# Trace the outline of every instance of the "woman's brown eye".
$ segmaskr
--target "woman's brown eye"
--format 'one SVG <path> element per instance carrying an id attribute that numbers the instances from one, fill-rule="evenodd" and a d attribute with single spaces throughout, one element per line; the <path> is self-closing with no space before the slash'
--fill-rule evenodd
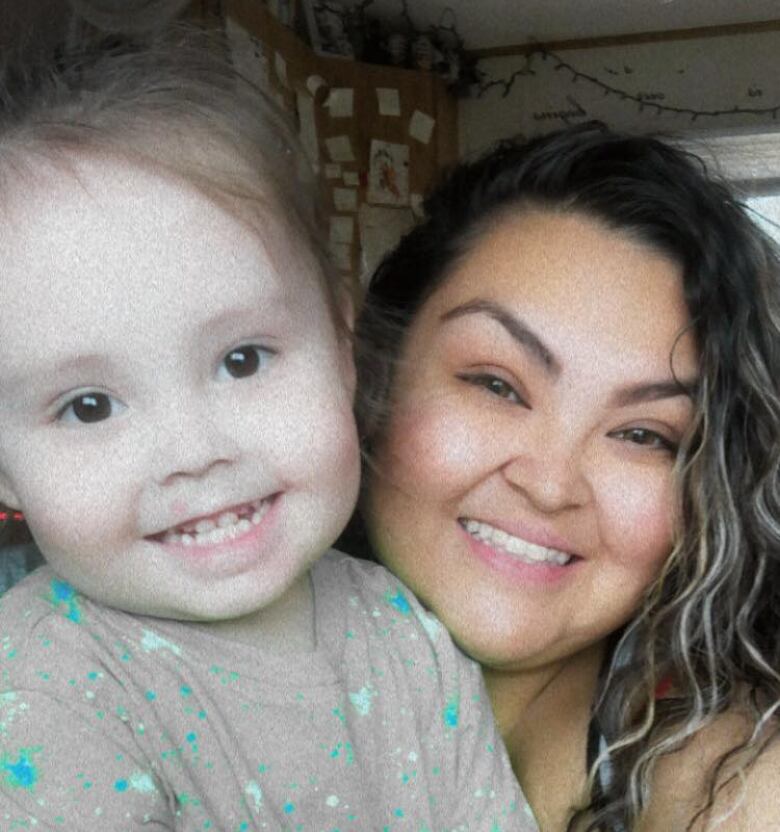
<path id="1" fill-rule="evenodd" d="M 644 428 L 631 428 L 623 431 L 618 431 L 615 436 L 626 441 L 655 450 L 660 450 L 675 453 L 677 450 L 677 445 L 657 432 Z"/>
<path id="2" fill-rule="evenodd" d="M 510 384 L 499 377 L 488 373 L 479 373 L 477 374 L 465 374 L 458 376 L 464 381 L 475 386 L 483 388 L 494 395 L 501 398 L 520 404 L 526 404 L 517 392 Z"/>

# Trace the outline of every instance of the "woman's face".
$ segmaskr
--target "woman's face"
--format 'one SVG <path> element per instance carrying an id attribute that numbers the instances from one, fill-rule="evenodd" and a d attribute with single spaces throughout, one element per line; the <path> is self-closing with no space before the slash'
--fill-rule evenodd
<path id="1" fill-rule="evenodd" d="M 583 215 L 538 211 L 507 217 L 478 239 L 420 311 L 407 333 L 394 384 L 391 422 L 377 453 L 377 469 L 370 482 L 368 508 L 372 537 L 382 560 L 405 580 L 440 617 L 464 649 L 488 668 L 535 669 L 574 655 L 599 642 L 629 619 L 670 551 L 674 514 L 673 469 L 675 450 L 693 415 L 692 403 L 673 380 L 695 384 L 698 356 L 691 334 L 679 335 L 688 322 L 679 267 L 667 257 Z"/>

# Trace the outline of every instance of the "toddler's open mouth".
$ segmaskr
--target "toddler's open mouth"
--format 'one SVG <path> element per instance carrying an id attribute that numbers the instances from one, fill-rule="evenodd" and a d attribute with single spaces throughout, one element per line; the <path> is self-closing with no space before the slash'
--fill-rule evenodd
<path id="1" fill-rule="evenodd" d="M 276 495 L 259 500 L 231 507 L 210 515 L 192 519 L 184 523 L 149 537 L 153 541 L 165 544 L 175 544 L 187 546 L 212 545 L 237 538 L 249 531 L 252 527 L 260 524 L 273 503 Z"/>

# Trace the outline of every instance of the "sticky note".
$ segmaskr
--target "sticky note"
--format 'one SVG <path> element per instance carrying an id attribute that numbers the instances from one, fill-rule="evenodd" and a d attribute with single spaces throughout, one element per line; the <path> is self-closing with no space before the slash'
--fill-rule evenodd
<path id="1" fill-rule="evenodd" d="M 401 112 L 399 90 L 392 88 L 376 88 L 378 104 L 379 114 L 386 116 L 400 116 Z"/>
<path id="2" fill-rule="evenodd" d="M 430 140 L 435 124 L 435 119 L 419 110 L 415 110 L 410 120 L 409 127 L 409 135 L 424 144 L 428 144 Z"/>

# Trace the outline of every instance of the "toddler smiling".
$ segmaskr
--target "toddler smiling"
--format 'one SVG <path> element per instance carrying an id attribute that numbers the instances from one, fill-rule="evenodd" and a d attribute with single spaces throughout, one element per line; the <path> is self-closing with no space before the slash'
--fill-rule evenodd
<path id="1" fill-rule="evenodd" d="M 333 278 L 317 241 L 311 195 L 286 125 L 258 93 L 239 81 L 209 50 L 180 38 L 142 49 L 116 49 L 66 61 L 48 72 L 18 73 L 6 89 L 0 132 L 0 186 L 2 193 L 0 344 L 0 500 L 22 513 L 48 563 L 0 599 L 0 826 L 5 829 L 140 830 L 489 830 L 533 828 L 497 735 L 477 667 L 456 651 L 445 631 L 388 572 L 328 550 L 351 514 L 358 490 L 359 456 L 352 407 L 354 387 L 347 294 Z"/>

